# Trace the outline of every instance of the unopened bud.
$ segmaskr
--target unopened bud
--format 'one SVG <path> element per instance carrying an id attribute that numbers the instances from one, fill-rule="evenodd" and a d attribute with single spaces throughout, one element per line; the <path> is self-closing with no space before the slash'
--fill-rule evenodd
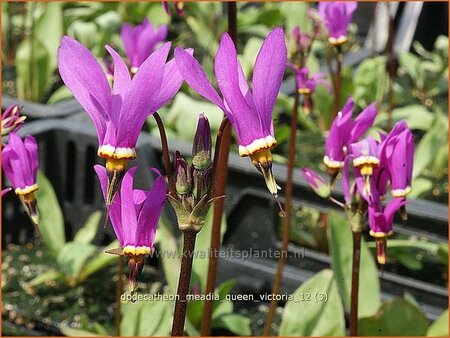
<path id="1" fill-rule="evenodd" d="M 2 136 L 9 134 L 11 132 L 17 132 L 22 126 L 26 117 L 27 116 L 20 116 L 20 110 L 19 105 L 15 104 L 10 106 L 2 113 Z"/>
<path id="2" fill-rule="evenodd" d="M 188 164 L 178 151 L 177 151 L 175 155 L 175 169 L 176 189 L 178 194 L 182 195 L 189 194 L 192 190 L 192 175 L 191 170 Z"/>
<path id="3" fill-rule="evenodd" d="M 198 123 L 193 145 L 192 154 L 193 158 L 192 163 L 195 169 L 201 171 L 207 169 L 211 164 L 211 146 L 212 142 L 211 135 L 211 131 L 208 119 L 204 114 L 199 114 Z"/>

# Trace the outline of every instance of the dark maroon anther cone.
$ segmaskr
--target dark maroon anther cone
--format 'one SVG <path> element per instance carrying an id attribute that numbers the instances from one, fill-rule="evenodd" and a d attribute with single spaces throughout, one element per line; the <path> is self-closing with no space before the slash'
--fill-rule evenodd
<path id="1" fill-rule="evenodd" d="M 143 255 L 140 255 L 136 256 L 130 256 L 128 264 L 129 270 L 129 284 L 128 288 L 130 293 L 133 293 L 136 289 L 138 285 L 140 277 L 141 274 L 144 266 L 144 262 L 145 256 Z"/>

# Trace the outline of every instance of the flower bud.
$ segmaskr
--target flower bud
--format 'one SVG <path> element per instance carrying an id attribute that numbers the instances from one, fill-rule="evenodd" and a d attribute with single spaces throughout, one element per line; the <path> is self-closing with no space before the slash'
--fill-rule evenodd
<path id="1" fill-rule="evenodd" d="M 177 150 L 175 157 L 175 169 L 176 189 L 178 194 L 183 195 L 189 194 L 192 190 L 192 175 L 191 170 L 185 159 L 181 155 Z"/>
<path id="2" fill-rule="evenodd" d="M 207 117 L 203 114 L 199 114 L 198 123 L 193 145 L 192 154 L 193 158 L 192 163 L 195 169 L 201 171 L 207 169 L 211 164 L 211 145 L 212 143 L 210 126 Z"/>
<path id="3" fill-rule="evenodd" d="M 16 132 L 20 129 L 23 124 L 25 119 L 26 119 L 26 116 L 19 116 L 20 112 L 20 107 L 16 104 L 14 104 L 10 106 L 2 113 L 2 136 L 9 134 L 11 132 Z"/>
<path id="4" fill-rule="evenodd" d="M 317 195 L 318 195 L 323 198 L 328 198 L 330 194 L 330 190 L 329 186 L 321 176 L 314 171 L 310 169 L 306 168 L 302 168 L 302 174 L 305 179 Z"/>

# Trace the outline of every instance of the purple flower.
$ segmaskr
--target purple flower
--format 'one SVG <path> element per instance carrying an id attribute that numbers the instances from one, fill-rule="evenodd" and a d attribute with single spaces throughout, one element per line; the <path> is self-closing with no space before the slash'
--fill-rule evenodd
<path id="1" fill-rule="evenodd" d="M 363 191 L 363 195 L 370 195 L 371 191 L 370 179 L 373 173 L 374 168 L 380 166 L 379 149 L 379 143 L 370 136 L 358 142 L 350 144 L 350 152 L 353 158 L 353 165 L 356 169 L 359 175 L 362 175 L 365 180 L 365 183 Z"/>
<path id="2" fill-rule="evenodd" d="M 2 114 L 2 121 L 1 125 L 2 131 L 2 136 L 6 135 L 12 132 L 17 132 L 22 126 L 27 116 L 20 116 L 20 109 L 17 104 L 13 104 L 8 107 Z"/>
<path id="3" fill-rule="evenodd" d="M 405 198 L 395 198 L 388 202 L 383 211 L 380 199 L 372 200 L 369 202 L 368 213 L 369 217 L 370 235 L 376 239 L 377 259 L 379 264 L 385 264 L 386 258 L 386 247 L 387 237 L 391 235 L 393 231 L 393 223 L 395 212 L 406 204 Z"/>
<path id="4" fill-rule="evenodd" d="M 295 46 L 295 51 L 301 54 L 306 53 L 310 50 L 311 45 L 312 41 L 312 37 L 308 34 L 301 31 L 299 26 L 296 26 L 292 29 L 291 34 L 291 41 L 293 41 Z"/>
<path id="5" fill-rule="evenodd" d="M 311 169 L 307 168 L 302 168 L 301 171 L 304 178 L 308 183 L 317 195 L 323 198 L 328 198 L 330 194 L 330 190 L 329 186 L 325 181 L 318 173 Z"/>
<path id="6" fill-rule="evenodd" d="M 411 185 L 413 168 L 414 154 L 414 145 L 412 133 L 408 127 L 406 122 L 402 120 L 396 123 L 394 127 L 383 142 L 382 149 L 382 156 L 390 175 L 391 187 L 391 193 L 393 197 L 403 197 L 411 192 Z"/>
<path id="7" fill-rule="evenodd" d="M 322 18 L 328 30 L 329 36 L 328 40 L 330 44 L 338 46 L 343 45 L 347 41 L 348 27 L 351 22 L 353 14 L 357 7 L 357 2 L 347 1 L 340 2 L 319 2 L 319 11 Z"/>
<path id="8" fill-rule="evenodd" d="M 214 103 L 223 110 L 236 131 L 239 145 L 239 152 L 241 156 L 250 156 L 255 167 L 263 173 L 268 190 L 276 196 L 278 188 L 271 171 L 272 161 L 272 155 L 270 151 L 276 144 L 273 127 L 272 113 L 281 84 L 287 61 L 287 53 L 284 35 L 282 28 L 276 28 L 268 36 L 264 42 L 258 54 L 254 68 L 252 81 L 253 87 L 251 92 L 237 57 L 236 49 L 233 42 L 227 33 L 223 34 L 215 59 L 214 68 L 217 82 L 223 98 L 220 97 L 208 79 L 200 64 L 190 55 L 179 48 L 175 48 L 175 58 L 180 71 L 188 84 L 203 97 Z"/>
<path id="9" fill-rule="evenodd" d="M 2 154 L 2 166 L 5 174 L 14 189 L 16 194 L 20 199 L 33 223 L 37 225 L 39 221 L 39 214 L 34 193 L 39 188 L 37 184 L 38 156 L 38 149 L 36 141 L 33 136 L 27 136 L 23 141 L 16 133 L 10 133 L 8 144 L 3 147 Z"/>
<path id="10" fill-rule="evenodd" d="M 135 158 L 135 148 L 139 134 L 146 119 L 171 99 L 181 86 L 183 79 L 174 60 L 165 63 L 172 43 L 167 43 L 150 55 L 141 65 L 135 76 L 131 79 L 126 64 L 112 47 L 106 46 L 113 59 L 114 65 L 114 84 L 112 90 L 101 67 L 89 50 L 72 38 L 64 36 L 58 54 L 59 71 L 64 82 L 91 118 L 97 130 L 99 144 L 98 155 L 105 159 L 109 177 L 107 205 L 111 203 L 113 194 L 117 191 L 128 160 Z"/>
<path id="11" fill-rule="evenodd" d="M 350 144 L 356 142 L 366 131 L 373 123 L 377 114 L 377 110 L 374 103 L 365 108 L 356 118 L 355 120 L 352 120 L 352 112 L 354 104 L 352 97 L 349 97 L 346 103 L 333 122 L 326 140 L 324 162 L 330 173 L 336 173 L 343 167 L 345 157 L 349 150 L 348 148 Z"/>
<path id="12" fill-rule="evenodd" d="M 309 76 L 309 71 L 307 67 L 303 67 L 303 68 L 295 70 L 297 88 L 299 93 L 305 95 L 309 95 L 313 93 L 318 85 L 322 85 L 326 87 L 329 93 L 331 93 L 331 87 L 329 83 L 326 79 L 327 75 L 324 73 L 319 72 L 310 77 Z"/>
<path id="13" fill-rule="evenodd" d="M 180 16 L 184 15 L 184 9 L 183 11 L 184 6 L 184 2 L 182 1 L 174 1 L 175 5 L 174 5 L 176 12 L 176 14 Z M 165 11 L 169 16 L 171 15 L 168 1 L 162 1 L 162 5 Z"/>
<path id="14" fill-rule="evenodd" d="M 137 70 L 141 65 L 155 50 L 158 45 L 166 39 L 168 31 L 167 26 L 161 25 L 157 30 L 149 21 L 146 17 L 141 24 L 134 27 L 128 24 L 123 24 L 120 32 L 126 54 L 130 63 L 132 73 L 136 73 Z"/>
<path id="15" fill-rule="evenodd" d="M 129 265 L 130 269 L 129 282 L 130 280 L 129 288 L 131 292 L 134 291 L 144 264 L 145 257 L 149 255 L 152 251 L 157 226 L 166 197 L 166 184 L 164 178 L 157 169 L 149 168 L 159 176 L 154 182 L 151 191 L 133 189 L 133 183 L 134 177 L 137 167 L 132 167 L 124 176 L 120 190 L 114 197 L 113 203 L 109 206 L 108 211 L 114 231 L 119 241 L 120 245 L 119 253 L 129 257 Z M 106 169 L 97 164 L 94 168 L 99 178 L 103 194 L 105 199 L 107 198 L 107 190 L 108 178 Z"/>
<path id="16" fill-rule="evenodd" d="M 8 192 L 12 190 L 12 188 L 4 188 L 6 189 L 2 189 L 1 194 L 2 197 L 8 193 Z"/>

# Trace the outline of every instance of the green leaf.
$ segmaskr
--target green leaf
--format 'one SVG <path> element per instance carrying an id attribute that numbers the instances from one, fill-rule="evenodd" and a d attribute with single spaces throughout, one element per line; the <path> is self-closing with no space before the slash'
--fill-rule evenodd
<path id="1" fill-rule="evenodd" d="M 114 241 L 104 248 L 100 250 L 97 254 L 92 256 L 87 262 L 78 277 L 78 281 L 81 282 L 83 281 L 92 274 L 117 261 L 117 256 L 105 253 L 104 251 L 110 249 L 117 248 L 119 245 L 118 241 Z"/>
<path id="2" fill-rule="evenodd" d="M 64 85 L 59 88 L 54 92 L 53 93 L 47 101 L 47 104 L 54 104 L 59 102 L 66 101 L 73 98 L 73 96 L 69 89 Z"/>
<path id="3" fill-rule="evenodd" d="M 162 216 L 159 221 L 158 230 L 156 236 L 155 243 L 159 243 L 161 254 L 161 260 L 165 278 L 167 283 L 170 290 L 169 292 L 176 293 L 177 289 L 179 273 L 180 273 L 181 260 L 178 254 L 178 250 L 177 241 L 171 231 L 170 226 L 167 221 Z"/>
<path id="4" fill-rule="evenodd" d="M 427 132 L 419 143 L 416 149 L 415 154 L 413 172 L 413 178 L 419 176 L 427 166 L 431 163 L 434 158 L 435 154 L 435 149 L 448 142 L 446 133 L 443 133 L 443 127 L 440 121 L 436 120 L 436 122 L 432 128 Z"/>
<path id="5" fill-rule="evenodd" d="M 407 52 L 403 52 L 405 53 L 400 53 L 398 60 L 400 65 L 416 83 L 419 79 L 420 75 L 419 73 L 420 63 L 421 63 L 420 58 L 419 58 L 411 53 Z"/>
<path id="6" fill-rule="evenodd" d="M 57 2 L 49 2 L 45 4 L 44 12 L 36 23 L 35 30 L 35 37 L 46 49 L 48 54 L 49 70 L 48 78 L 51 78 L 53 72 L 57 67 L 57 53 L 63 33 L 63 21 L 62 4 Z"/>
<path id="7" fill-rule="evenodd" d="M 17 50 L 16 55 L 17 88 L 18 92 L 18 98 L 38 102 L 43 95 L 50 81 L 48 76 L 50 67 L 49 65 L 50 59 L 49 55 L 44 45 L 39 40 L 28 38 L 21 42 Z"/>
<path id="8" fill-rule="evenodd" d="M 65 274 L 68 279 L 76 281 L 77 280 L 81 270 L 86 261 L 96 250 L 96 246 L 91 244 L 80 243 L 74 242 L 69 242 L 64 245 L 57 258 L 58 265 L 61 272 Z"/>
<path id="9" fill-rule="evenodd" d="M 50 253 L 55 258 L 65 244 L 65 236 L 63 215 L 55 193 L 50 182 L 40 170 L 37 177 L 37 182 L 39 186 L 39 190 L 36 192 L 36 196 L 40 215 L 39 230 L 42 238 Z"/>
<path id="10" fill-rule="evenodd" d="M 74 238 L 74 242 L 83 243 L 87 244 L 88 243 L 92 242 L 92 241 L 95 237 L 97 233 L 98 226 L 102 216 L 102 214 L 100 211 L 96 211 L 90 215 L 88 219 L 81 229 L 80 228 Z"/>
<path id="11" fill-rule="evenodd" d="M 33 287 L 40 285 L 40 284 L 45 283 L 49 281 L 62 280 L 63 276 L 60 272 L 53 270 L 49 270 L 37 276 L 27 283 L 28 286 Z"/>
<path id="12" fill-rule="evenodd" d="M 295 26 L 300 26 L 301 32 L 306 32 L 310 31 L 311 27 L 311 20 L 308 20 L 307 11 L 310 5 L 306 2 L 282 2 L 276 5 L 280 7 L 281 12 L 284 14 L 286 23 L 286 32 L 290 33 Z"/>
<path id="13" fill-rule="evenodd" d="M 312 95 L 311 94 L 313 105 L 313 109 L 316 115 L 320 117 L 320 119 L 324 120 L 326 126 L 330 126 L 332 121 L 332 110 L 334 100 L 334 96 L 329 93 L 327 89 L 323 86 L 318 86 Z"/>
<path id="14" fill-rule="evenodd" d="M 414 179 L 413 178 L 412 185 L 413 189 L 411 193 L 410 193 L 408 197 L 411 198 L 417 198 L 417 197 L 433 188 L 433 183 L 430 179 L 422 178 L 424 177 L 419 177 Z"/>
<path id="15" fill-rule="evenodd" d="M 312 277 L 300 286 L 293 294 L 294 300 L 289 300 L 284 309 L 279 335 L 282 336 L 343 336 L 345 332 L 344 312 L 334 276 L 333 271 L 329 269 L 325 269 Z"/>
<path id="16" fill-rule="evenodd" d="M 223 112 L 214 104 L 207 102 L 193 99 L 180 91 L 175 97 L 171 107 L 168 113 L 165 117 L 164 122 L 170 125 L 174 125 L 180 139 L 190 142 L 193 140 L 197 126 L 198 114 L 204 112 L 210 122 L 212 133 L 218 130 L 223 118 Z"/>
<path id="17" fill-rule="evenodd" d="M 392 111 L 392 119 L 394 123 L 402 120 L 406 120 L 410 129 L 424 130 L 428 130 L 432 125 L 433 121 L 433 114 L 429 111 L 423 106 L 418 104 L 413 104 L 398 108 L 397 108 Z M 387 125 L 388 118 L 387 114 L 380 114 L 377 118 L 376 125 L 386 127 Z"/>
<path id="18" fill-rule="evenodd" d="M 397 297 L 384 303 L 379 310 L 374 316 L 360 319 L 358 326 L 358 334 L 365 336 L 422 336 L 426 334 L 428 327 L 428 321 L 425 315 L 414 305 L 400 297 Z"/>
<path id="19" fill-rule="evenodd" d="M 65 327 L 61 327 L 61 329 L 62 333 L 66 336 L 81 337 L 99 336 L 104 336 L 96 333 L 85 330 L 68 327 L 67 326 Z"/>
<path id="20" fill-rule="evenodd" d="M 342 216 L 331 210 L 329 214 L 328 241 L 332 259 L 332 266 L 345 309 L 350 310 L 352 264 L 353 242 L 350 227 Z M 373 315 L 378 309 L 380 305 L 380 287 L 377 268 L 374 259 L 362 238 L 361 243 L 360 274 L 359 285 L 359 306 L 358 313 L 359 317 L 364 317 Z"/>
<path id="21" fill-rule="evenodd" d="M 251 331 L 251 321 L 250 319 L 239 314 L 232 313 L 228 313 L 217 317 L 212 320 L 212 327 L 225 329 L 239 336 L 250 336 L 252 332 Z"/>
<path id="22" fill-rule="evenodd" d="M 387 87 L 388 76 L 386 70 L 386 59 L 383 55 L 379 57 L 371 58 L 365 60 L 360 64 L 355 72 L 353 80 L 354 87 L 353 94 L 355 101 L 358 105 L 364 107 L 375 101 L 380 105 L 382 103 Z"/>
<path id="23" fill-rule="evenodd" d="M 429 336 L 439 336 L 448 337 L 449 335 L 449 316 L 448 309 L 447 309 L 440 315 L 438 319 L 431 324 L 428 330 L 426 335 Z"/>
<path id="24" fill-rule="evenodd" d="M 208 212 L 206 217 L 204 226 L 197 236 L 195 250 L 197 254 L 194 258 L 192 270 L 199 279 L 200 287 L 203 292 L 206 288 L 206 284 L 210 252 L 210 248 L 212 228 L 213 216 L 213 211 L 214 207 L 211 207 Z M 221 238 L 220 242 L 222 242 L 222 239 L 227 227 L 225 215 L 222 215 L 221 228 Z"/>

